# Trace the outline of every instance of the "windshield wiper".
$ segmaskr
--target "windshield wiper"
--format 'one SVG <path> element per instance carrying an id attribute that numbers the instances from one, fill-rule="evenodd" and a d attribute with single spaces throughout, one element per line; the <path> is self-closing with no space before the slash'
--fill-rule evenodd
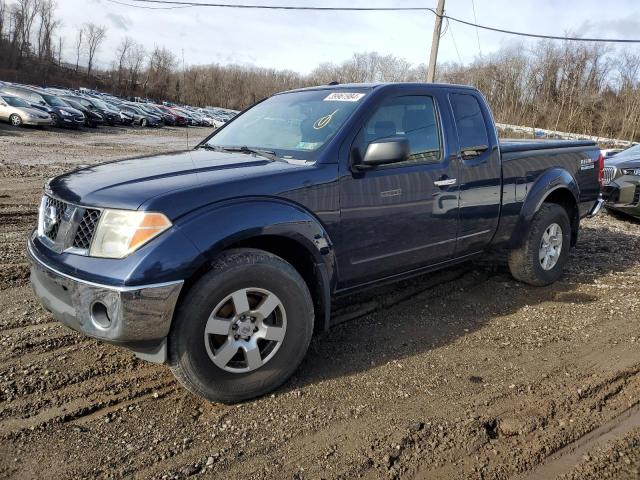
<path id="1" fill-rule="evenodd" d="M 254 154 L 268 159 L 272 161 L 276 161 L 279 160 L 278 156 L 272 151 L 257 149 L 245 146 L 241 146 L 239 147 L 221 147 L 224 151 L 233 152 L 238 152 L 248 154 Z"/>
<path id="2" fill-rule="evenodd" d="M 203 148 L 209 150 L 225 152 L 236 152 L 248 154 L 254 154 L 268 159 L 272 161 L 276 161 L 280 160 L 278 156 L 272 151 L 257 149 L 245 146 L 235 147 L 226 147 L 208 144 L 209 143 L 204 143 L 195 148 Z"/>

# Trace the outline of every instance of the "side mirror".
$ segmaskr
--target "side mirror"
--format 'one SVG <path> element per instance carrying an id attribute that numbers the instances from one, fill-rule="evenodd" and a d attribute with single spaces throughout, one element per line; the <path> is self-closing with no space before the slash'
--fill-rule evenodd
<path id="1" fill-rule="evenodd" d="M 356 165 L 355 168 L 362 170 L 370 169 L 376 166 L 381 165 L 401 162 L 408 160 L 410 153 L 410 145 L 408 139 L 401 137 L 390 137 L 377 140 L 369 144 L 361 163 Z"/>

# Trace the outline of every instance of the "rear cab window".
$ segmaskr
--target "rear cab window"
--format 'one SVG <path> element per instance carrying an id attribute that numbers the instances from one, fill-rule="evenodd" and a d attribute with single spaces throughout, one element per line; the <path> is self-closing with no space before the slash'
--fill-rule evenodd
<path id="1" fill-rule="evenodd" d="M 489 148 L 489 136 L 479 100 L 474 95 L 461 93 L 452 93 L 449 97 L 453 113 L 457 128 L 460 150 L 475 149 L 479 147 Z"/>

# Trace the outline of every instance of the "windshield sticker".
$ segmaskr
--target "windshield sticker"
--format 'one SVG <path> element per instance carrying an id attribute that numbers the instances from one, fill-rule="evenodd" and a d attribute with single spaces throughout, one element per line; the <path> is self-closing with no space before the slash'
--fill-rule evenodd
<path id="1" fill-rule="evenodd" d="M 313 127 L 316 131 L 322 129 L 328 125 L 332 121 L 333 117 L 339 110 L 340 109 L 336 109 L 335 111 L 328 115 L 324 116 L 320 118 L 314 123 Z"/>
<path id="2" fill-rule="evenodd" d="M 314 150 L 323 144 L 321 143 L 323 142 L 299 142 L 296 147 L 297 149 L 306 150 Z"/>
<path id="3" fill-rule="evenodd" d="M 335 92 L 325 97 L 323 101 L 333 101 L 352 102 L 356 102 L 366 95 L 364 93 L 342 92 Z"/>

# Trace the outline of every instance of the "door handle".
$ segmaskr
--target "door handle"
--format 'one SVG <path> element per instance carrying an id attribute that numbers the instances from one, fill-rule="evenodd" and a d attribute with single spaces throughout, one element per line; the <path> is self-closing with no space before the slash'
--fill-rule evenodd
<path id="1" fill-rule="evenodd" d="M 442 187 L 454 185 L 457 183 L 457 179 L 453 178 L 454 179 L 446 179 L 435 181 L 434 180 L 434 185 L 438 187 Z"/>

